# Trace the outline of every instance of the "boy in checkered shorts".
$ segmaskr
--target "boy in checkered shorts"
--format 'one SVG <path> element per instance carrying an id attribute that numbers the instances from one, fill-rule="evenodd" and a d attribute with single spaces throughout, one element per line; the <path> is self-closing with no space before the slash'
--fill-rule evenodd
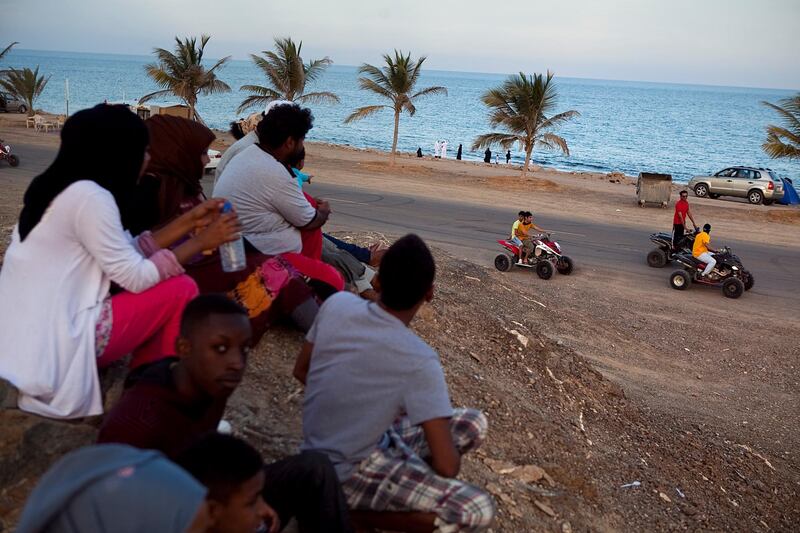
<path id="1" fill-rule="evenodd" d="M 295 376 L 306 385 L 303 415 L 304 449 L 325 453 L 335 466 L 354 518 L 361 526 L 400 531 L 472 532 L 485 530 L 491 524 L 495 510 L 491 496 L 478 488 L 456 479 L 462 455 L 480 445 L 487 432 L 487 419 L 479 410 L 451 408 L 443 371 L 436 352 L 407 327 L 421 306 L 433 299 L 434 259 L 424 242 L 415 235 L 406 235 L 387 250 L 379 268 L 380 302 L 369 302 L 347 292 L 335 293 L 323 305 L 296 361 Z"/>

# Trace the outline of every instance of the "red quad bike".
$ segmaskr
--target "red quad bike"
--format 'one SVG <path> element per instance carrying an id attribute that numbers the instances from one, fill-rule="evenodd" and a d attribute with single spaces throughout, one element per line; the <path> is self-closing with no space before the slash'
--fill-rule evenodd
<path id="1" fill-rule="evenodd" d="M 534 245 L 534 251 L 526 264 L 519 263 L 521 249 L 514 242 L 507 240 L 500 240 L 496 241 L 508 251 L 499 254 L 495 257 L 494 264 L 497 269 L 504 272 L 510 271 L 515 266 L 526 268 L 533 268 L 541 279 L 550 279 L 555 269 L 562 275 L 569 275 L 573 270 L 573 261 L 567 256 L 562 254 L 559 244 L 551 238 L 551 234 L 545 234 L 531 240 Z"/>
<path id="2" fill-rule="evenodd" d="M 0 140 L 0 161 L 6 160 L 13 167 L 17 167 L 19 164 L 19 158 L 15 155 L 11 153 L 11 147 L 3 142 L 5 141 Z"/>

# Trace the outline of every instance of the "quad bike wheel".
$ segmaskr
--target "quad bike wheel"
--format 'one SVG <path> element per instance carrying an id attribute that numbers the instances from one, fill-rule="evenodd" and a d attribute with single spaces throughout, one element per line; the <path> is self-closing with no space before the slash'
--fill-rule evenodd
<path id="1" fill-rule="evenodd" d="M 8 157 L 8 161 L 11 167 L 17 167 L 19 164 L 19 159 L 16 155 L 10 154 Z"/>
<path id="2" fill-rule="evenodd" d="M 751 272 L 747 271 L 743 271 L 743 282 L 745 291 L 748 291 L 752 289 L 754 285 L 754 278 Z"/>
<path id="3" fill-rule="evenodd" d="M 494 262 L 496 269 L 503 272 L 507 272 L 511 270 L 513 263 L 512 258 L 507 254 L 500 253 L 496 256 Z"/>
<path id="4" fill-rule="evenodd" d="M 665 267 L 668 261 L 666 253 L 660 248 L 657 248 L 650 251 L 647 255 L 647 263 L 650 267 L 659 268 Z"/>
<path id="5" fill-rule="evenodd" d="M 572 260 L 567 256 L 561 256 L 557 262 L 556 269 L 560 274 L 564 275 L 568 275 L 572 273 L 574 268 L 574 264 Z"/>
<path id="6" fill-rule="evenodd" d="M 553 265 L 548 261 L 541 261 L 536 264 L 536 272 L 538 276 L 542 279 L 546 280 L 551 278 L 553 274 L 554 270 Z"/>
<path id="7" fill-rule="evenodd" d="M 691 280 L 690 276 L 686 271 L 682 270 L 675 270 L 670 276 L 669 281 L 670 285 L 673 289 L 680 290 L 686 290 L 690 286 Z"/>
<path id="8" fill-rule="evenodd" d="M 745 289 L 744 283 L 737 278 L 729 278 L 724 281 L 722 285 L 722 289 L 724 296 L 735 299 L 740 297 L 744 293 Z"/>

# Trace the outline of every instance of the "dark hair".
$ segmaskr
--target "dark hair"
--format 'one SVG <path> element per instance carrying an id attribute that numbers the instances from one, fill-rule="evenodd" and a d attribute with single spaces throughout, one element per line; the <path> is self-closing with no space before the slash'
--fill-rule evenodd
<path id="1" fill-rule="evenodd" d="M 177 464 L 185 470 L 208 489 L 207 498 L 224 503 L 238 490 L 241 485 L 255 476 L 264 466 L 263 460 L 259 452 L 243 440 L 232 436 L 214 432 L 208 434 L 181 453 L 176 460 Z"/>
<path id="2" fill-rule="evenodd" d="M 197 324 L 213 314 L 240 314 L 248 317 L 248 312 L 240 305 L 223 294 L 207 294 L 198 296 L 188 303 L 182 314 L 180 326 L 180 332 L 182 336 L 186 336 Z"/>
<path id="3" fill-rule="evenodd" d="M 149 141 L 148 131 L 143 121 L 126 106 L 102 104 L 77 112 L 66 121 L 61 131 L 61 144 L 55 160 L 47 169 L 30 183 L 23 197 L 23 206 L 19 220 L 19 232 L 21 240 L 25 239 L 32 229 L 38 224 L 47 208 L 59 194 L 76 181 L 83 180 L 93 181 L 111 193 L 120 211 L 123 226 L 127 228 L 134 208 L 129 199 L 134 193 L 144 159 L 145 150 Z"/>
<path id="4" fill-rule="evenodd" d="M 681 190 L 679 193 L 679 195 L 684 195 L 685 193 L 688 197 L 688 191 L 686 190 Z"/>
<path id="5" fill-rule="evenodd" d="M 313 116 L 310 109 L 301 107 L 296 104 L 285 104 L 273 107 L 265 117 L 261 120 L 256 129 L 260 143 L 270 148 L 279 148 L 289 137 L 302 140 L 313 126 Z"/>
<path id="6" fill-rule="evenodd" d="M 524 211 L 519 211 L 518 213 L 518 217 L 522 217 L 525 216 L 526 212 Z"/>
<path id="7" fill-rule="evenodd" d="M 415 234 L 409 234 L 396 241 L 385 253 L 381 261 L 378 276 L 381 290 L 380 295 L 381 302 L 389 308 L 396 311 L 401 311 L 411 309 L 420 302 L 431 287 L 435 277 L 435 261 L 429 249 L 423 240 Z"/>
<path id="8" fill-rule="evenodd" d="M 239 140 L 244 137 L 244 133 L 241 127 L 241 121 L 232 121 L 230 124 L 230 132 L 232 136 L 233 136 L 235 140 Z"/>
<path id="9" fill-rule="evenodd" d="M 524 216 L 527 217 L 531 217 L 533 216 L 532 212 L 528 211 L 525 211 Z"/>
<path id="10" fill-rule="evenodd" d="M 711 228 L 711 225 L 707 223 L 703 226 L 703 231 L 708 232 L 710 232 Z"/>

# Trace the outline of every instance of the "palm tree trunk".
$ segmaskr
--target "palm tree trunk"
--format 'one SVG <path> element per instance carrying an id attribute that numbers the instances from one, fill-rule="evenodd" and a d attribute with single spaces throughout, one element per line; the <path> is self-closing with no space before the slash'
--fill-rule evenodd
<path id="1" fill-rule="evenodd" d="M 398 138 L 399 124 L 400 110 L 395 110 L 394 124 L 393 141 L 391 153 L 391 165 L 393 166 L 395 163 L 396 151 Z"/>
<path id="2" fill-rule="evenodd" d="M 529 142 L 526 147 L 526 155 L 524 164 L 522 169 L 521 178 L 525 178 L 528 168 L 532 153 L 534 144 L 533 142 Z"/>

